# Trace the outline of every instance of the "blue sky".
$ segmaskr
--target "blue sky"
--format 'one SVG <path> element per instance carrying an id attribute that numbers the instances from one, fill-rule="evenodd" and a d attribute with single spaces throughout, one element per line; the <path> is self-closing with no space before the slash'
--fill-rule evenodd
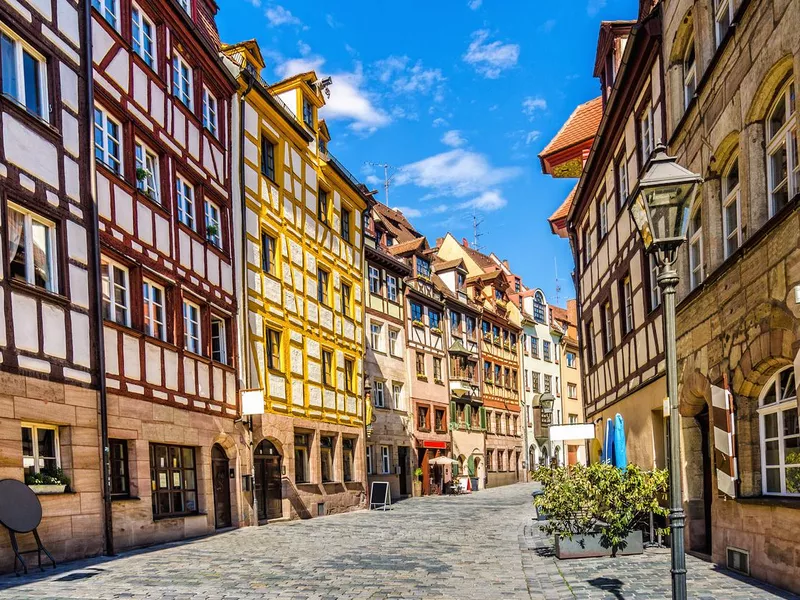
<path id="1" fill-rule="evenodd" d="M 389 206 L 402 209 L 432 244 L 448 231 L 473 242 L 472 215 L 481 220 L 481 248 L 506 259 L 529 287 L 542 287 L 552 303 L 555 298 L 557 260 L 561 304 L 574 295 L 571 279 L 572 260 L 567 241 L 551 234 L 546 218 L 559 206 L 575 182 L 543 176 L 537 156 L 577 105 L 599 95 L 599 83 L 592 75 L 599 23 L 603 19 L 635 19 L 638 4 L 631 0 L 430 0 L 423 2 L 226 0 L 219 5 L 218 26 L 223 41 L 230 43 L 256 37 L 268 62 L 263 77 L 270 82 L 313 68 L 321 76 L 333 76 L 330 99 L 320 115 L 327 120 L 333 138 L 329 148 L 354 174 L 381 193 L 376 197 L 383 201 L 383 171 L 366 163 L 389 163 L 394 169 Z"/>

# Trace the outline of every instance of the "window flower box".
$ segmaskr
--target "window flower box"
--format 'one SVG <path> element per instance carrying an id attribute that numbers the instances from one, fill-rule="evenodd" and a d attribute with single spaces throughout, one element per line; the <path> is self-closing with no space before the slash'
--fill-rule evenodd
<path id="1" fill-rule="evenodd" d="M 432 334 L 440 335 L 442 334 L 442 330 L 440 328 L 436 327 L 435 327 L 430 330 Z"/>
<path id="2" fill-rule="evenodd" d="M 35 494 L 40 495 L 57 494 L 61 494 L 66 492 L 67 484 L 29 484 L 28 486 Z"/>
<path id="3" fill-rule="evenodd" d="M 419 327 L 424 327 L 424 323 L 420 320 L 418 319 L 416 319 L 412 321 L 412 325 Z"/>

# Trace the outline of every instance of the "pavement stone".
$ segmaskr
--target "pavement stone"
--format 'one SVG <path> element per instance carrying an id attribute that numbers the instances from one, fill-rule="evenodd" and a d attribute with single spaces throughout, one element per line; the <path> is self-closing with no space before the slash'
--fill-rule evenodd
<path id="1" fill-rule="evenodd" d="M 552 556 L 552 544 L 539 528 L 531 502 L 532 484 L 516 484 L 463 496 L 410 499 L 394 505 L 390 511 L 364 511 L 235 530 L 192 541 L 163 545 L 114 557 L 77 561 L 25 577 L 0 576 L 0 599 L 116 599 L 221 600 L 261 598 L 295 600 L 517 599 L 554 600 L 569 598 L 661 599 L 670 597 L 669 551 L 649 550 L 637 557 L 559 561 Z M 690 598 L 709 600 L 754 600 L 799 598 L 687 556 Z"/>

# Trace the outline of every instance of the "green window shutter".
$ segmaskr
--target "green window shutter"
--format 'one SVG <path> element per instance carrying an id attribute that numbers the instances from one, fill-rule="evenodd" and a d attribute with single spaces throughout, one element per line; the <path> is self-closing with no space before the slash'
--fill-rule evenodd
<path id="1" fill-rule="evenodd" d="M 471 456 L 468 459 L 468 472 L 470 477 L 474 477 L 475 475 L 475 467 L 474 458 L 475 457 Z"/>
<path id="2" fill-rule="evenodd" d="M 480 424 L 482 429 L 486 429 L 486 414 L 485 407 L 480 407 Z"/>
<path id="3" fill-rule="evenodd" d="M 472 408 L 470 405 L 466 405 L 465 408 L 465 423 L 468 429 L 470 427 L 471 421 L 471 414 Z"/>
<path id="4" fill-rule="evenodd" d="M 456 423 L 456 403 L 451 401 L 450 406 L 450 422 L 452 423 Z"/>

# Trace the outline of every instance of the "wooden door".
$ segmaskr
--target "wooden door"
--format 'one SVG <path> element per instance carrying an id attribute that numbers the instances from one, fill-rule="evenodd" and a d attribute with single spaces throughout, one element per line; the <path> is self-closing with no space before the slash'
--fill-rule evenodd
<path id="1" fill-rule="evenodd" d="M 212 474 L 214 501 L 215 519 L 215 524 L 216 528 L 226 528 L 231 526 L 231 512 L 230 489 L 229 464 L 227 456 L 222 448 L 218 445 L 212 446 Z"/>
<path id="2" fill-rule="evenodd" d="M 408 481 L 409 459 L 409 454 L 408 452 L 409 448 L 404 446 L 398 446 L 398 460 L 400 468 L 399 485 L 399 492 L 401 496 L 409 495 L 407 479 Z"/>

